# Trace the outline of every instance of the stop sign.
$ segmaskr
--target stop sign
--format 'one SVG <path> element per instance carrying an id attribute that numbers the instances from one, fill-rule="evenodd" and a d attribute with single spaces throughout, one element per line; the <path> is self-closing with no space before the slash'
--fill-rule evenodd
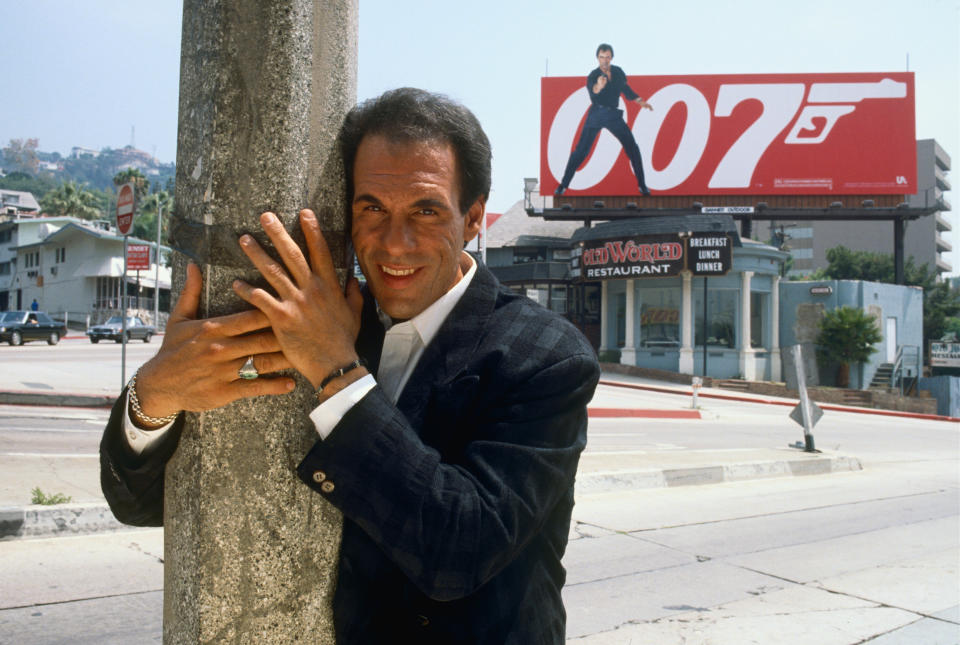
<path id="1" fill-rule="evenodd" d="M 131 231 L 134 214 L 134 205 L 135 193 L 133 183 L 126 183 L 120 187 L 117 200 L 117 228 L 122 235 L 127 235 Z"/>

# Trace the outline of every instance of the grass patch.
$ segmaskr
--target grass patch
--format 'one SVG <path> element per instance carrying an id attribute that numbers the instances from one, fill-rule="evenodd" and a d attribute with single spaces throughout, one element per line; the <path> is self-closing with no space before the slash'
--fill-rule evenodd
<path id="1" fill-rule="evenodd" d="M 72 501 L 72 497 L 59 493 L 48 495 L 43 492 L 39 487 L 34 487 L 31 492 L 32 496 L 31 503 L 35 505 L 52 505 L 68 503 Z"/>

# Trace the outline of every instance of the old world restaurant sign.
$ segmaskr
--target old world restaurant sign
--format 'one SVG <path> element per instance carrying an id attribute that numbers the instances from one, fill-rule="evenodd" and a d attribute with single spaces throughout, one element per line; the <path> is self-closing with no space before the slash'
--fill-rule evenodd
<path id="1" fill-rule="evenodd" d="M 589 281 L 599 280 L 668 277 L 679 275 L 682 270 L 689 269 L 696 275 L 725 275 L 732 266 L 732 241 L 729 235 L 697 234 L 684 241 L 675 234 L 663 234 L 614 239 L 584 241 L 580 247 L 574 249 L 571 264 L 571 277 Z"/>

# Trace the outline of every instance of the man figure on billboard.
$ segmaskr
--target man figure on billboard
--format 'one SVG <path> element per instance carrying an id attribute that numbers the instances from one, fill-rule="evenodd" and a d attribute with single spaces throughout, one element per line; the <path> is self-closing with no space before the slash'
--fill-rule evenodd
<path id="1" fill-rule="evenodd" d="M 564 193 L 575 173 L 588 154 L 601 129 L 607 129 L 619 140 L 630 161 L 641 194 L 645 196 L 651 195 L 645 183 L 640 151 L 632 133 L 625 123 L 622 110 L 618 108 L 619 97 L 621 93 L 627 98 L 637 103 L 642 108 L 653 109 L 651 105 L 645 101 L 628 85 L 626 75 L 620 67 L 611 64 L 614 53 L 611 45 L 603 43 L 598 46 L 596 53 L 599 66 L 588 75 L 586 83 L 591 103 L 580 137 L 570 156 L 562 179 L 554 194 L 558 197 Z"/>
<path id="2" fill-rule="evenodd" d="M 184 423 L 182 410 L 208 410 L 243 397 L 290 392 L 295 385 L 289 374 L 259 378 L 281 369 L 296 368 L 317 391 L 317 407 L 302 414 L 316 428 L 317 439 L 296 470 L 304 484 L 342 511 L 345 519 L 333 613 L 338 645 L 396 642 L 433 643 L 564 644 L 565 616 L 561 593 L 566 574 L 561 562 L 568 538 L 578 457 L 586 442 L 587 408 L 600 374 L 595 354 L 588 342 L 567 320 L 500 286 L 493 274 L 462 249 L 478 233 L 490 187 L 491 155 L 488 139 L 472 112 L 442 96 L 403 87 L 352 109 L 341 132 L 353 245 L 368 285 L 362 292 L 354 278 L 341 290 L 316 215 L 305 209 L 299 215 L 308 250 L 300 250 L 275 214 L 263 213 L 261 223 L 283 260 L 274 260 L 247 234 L 239 243 L 274 291 L 237 280 L 233 289 L 255 309 L 204 321 L 195 318 L 203 279 L 192 264 L 160 351 L 139 370 L 115 405 L 101 445 L 103 492 L 119 520 L 132 524 L 157 525 L 163 522 L 164 465 L 176 449 Z"/>

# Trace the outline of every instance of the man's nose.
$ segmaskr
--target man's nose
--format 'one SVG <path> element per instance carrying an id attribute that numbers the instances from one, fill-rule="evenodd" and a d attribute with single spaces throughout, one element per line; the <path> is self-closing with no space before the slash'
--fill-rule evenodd
<path id="1" fill-rule="evenodd" d="M 413 237 L 409 224 L 405 218 L 397 217 L 390 217 L 384 224 L 381 236 L 381 243 L 384 249 L 392 253 L 402 253 L 414 246 Z"/>

